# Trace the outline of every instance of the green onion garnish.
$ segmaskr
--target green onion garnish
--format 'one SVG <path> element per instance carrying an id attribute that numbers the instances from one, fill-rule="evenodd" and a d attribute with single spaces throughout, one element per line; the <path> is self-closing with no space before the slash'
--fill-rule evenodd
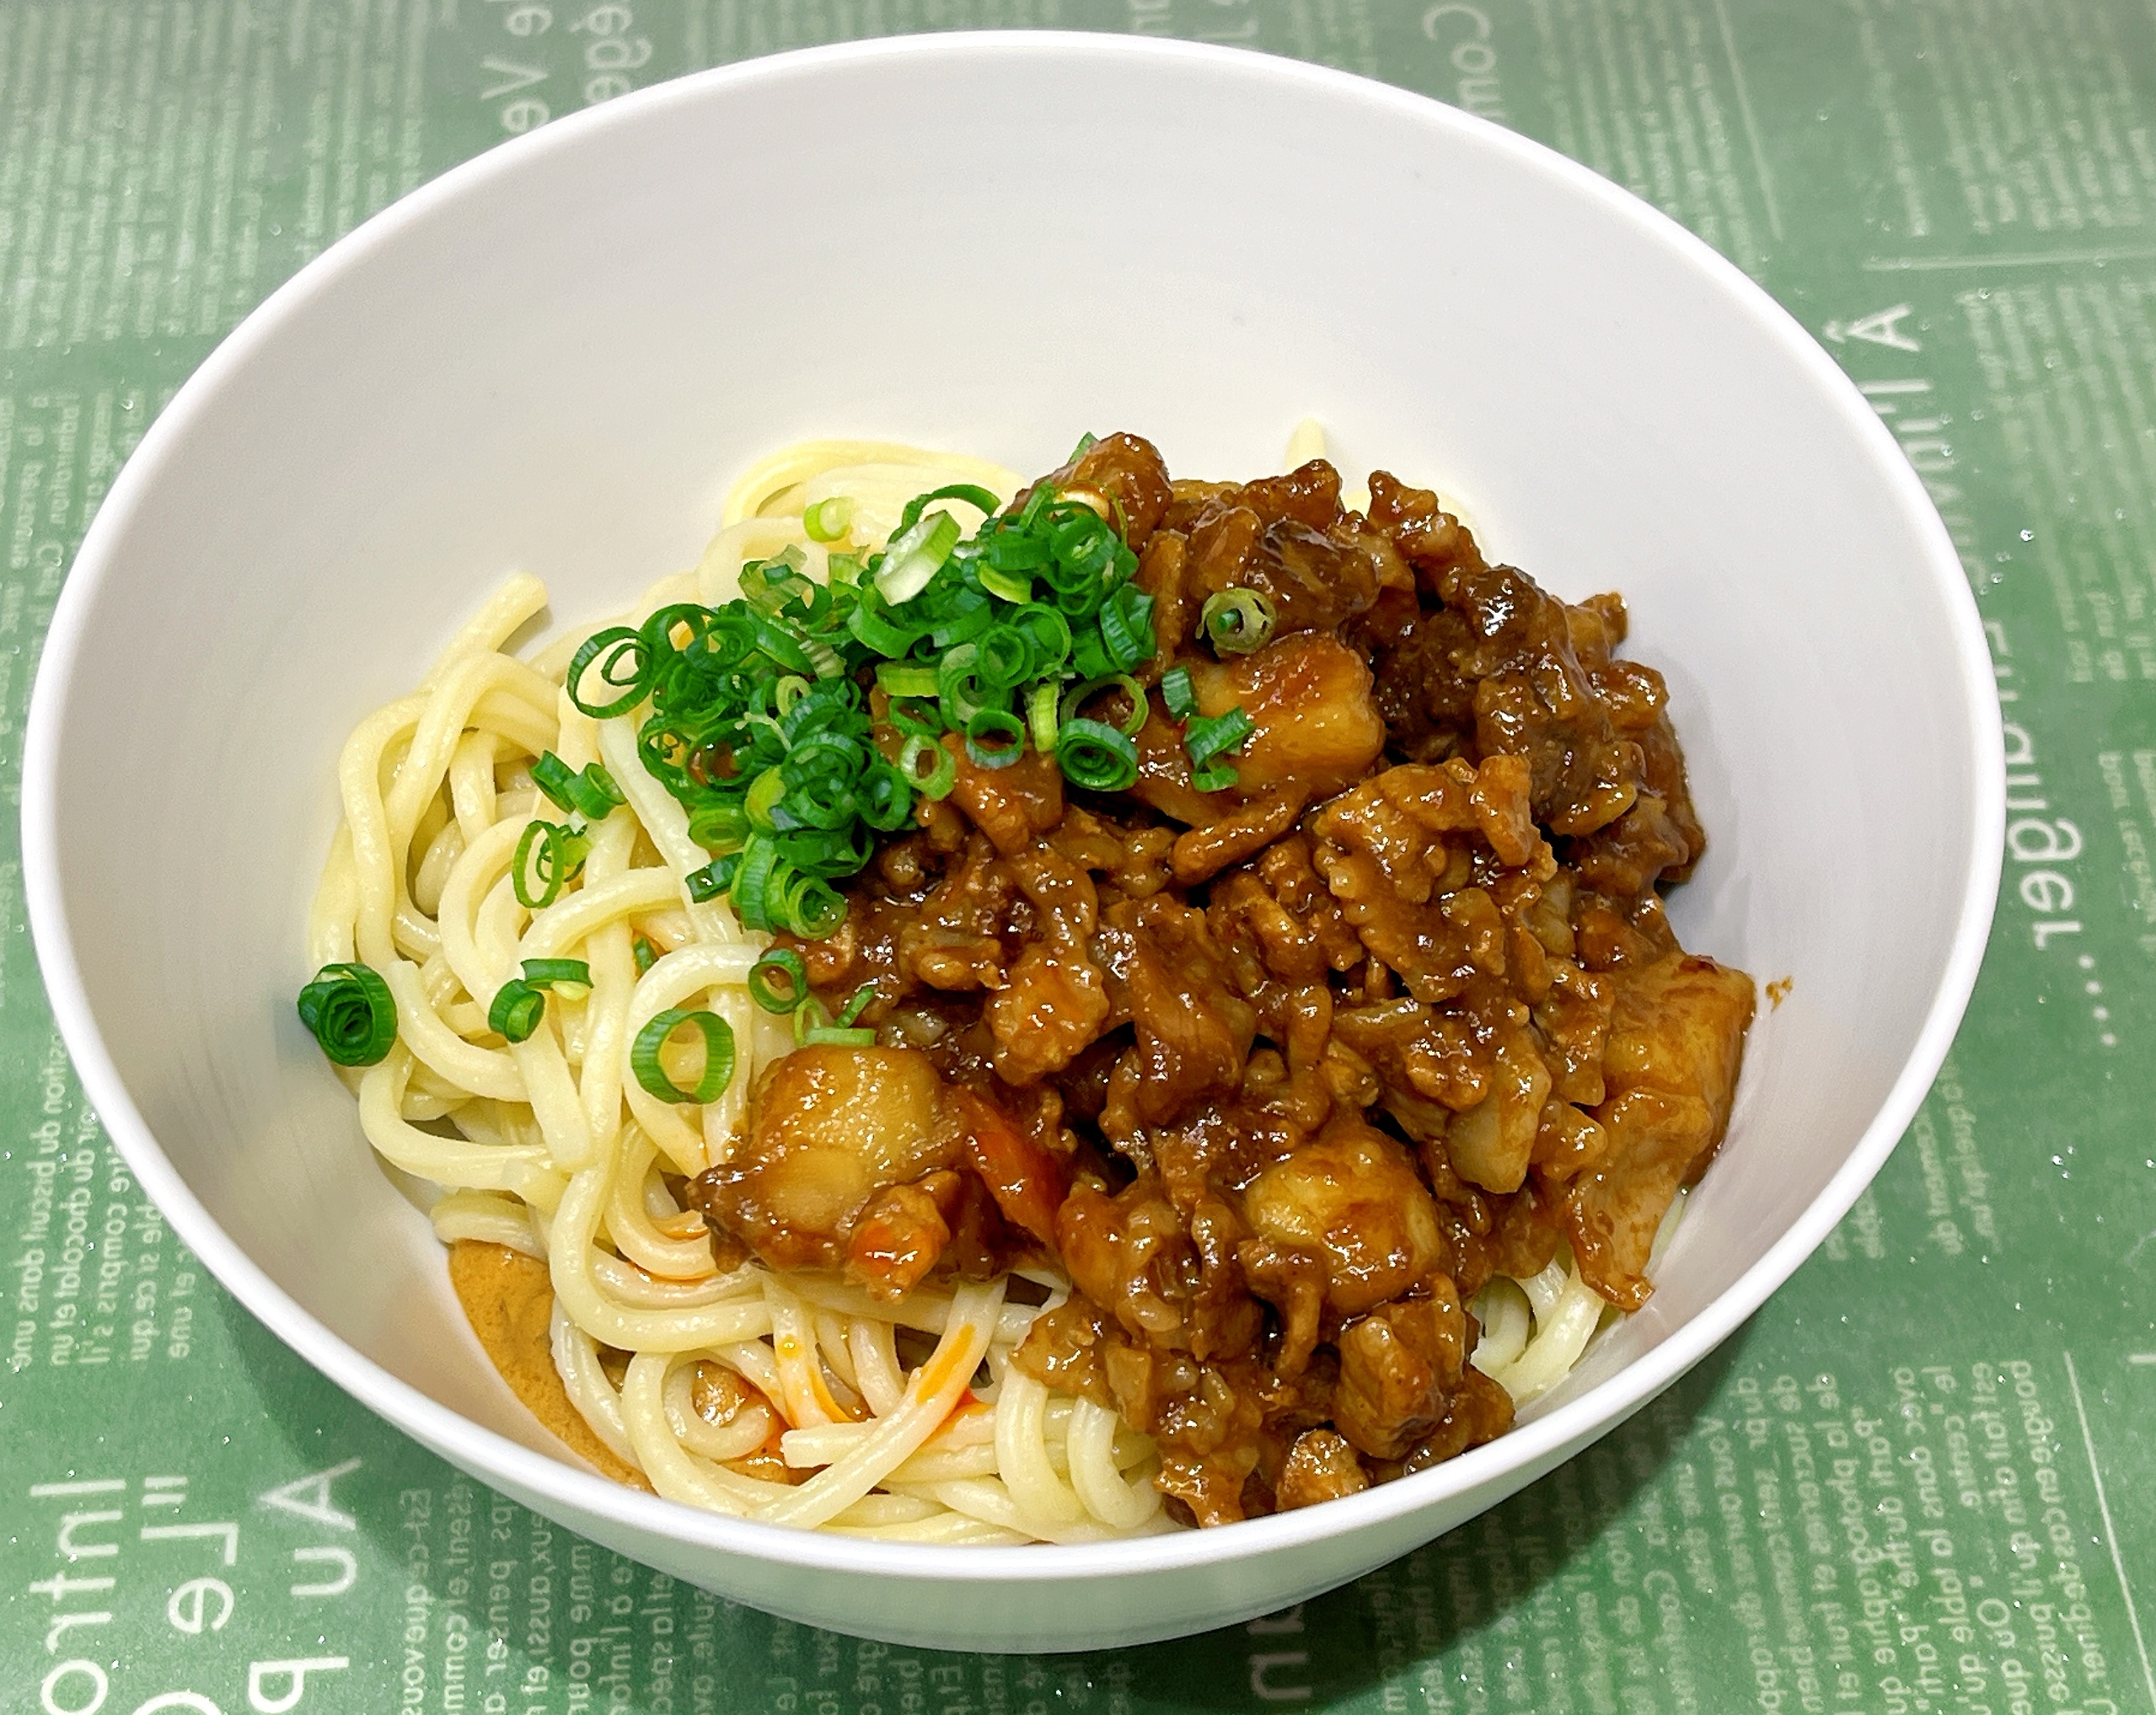
<path id="1" fill-rule="evenodd" d="M 917 736 L 909 737 L 902 749 L 898 764 L 899 772 L 915 791 L 930 800 L 939 800 L 948 795 L 956 781 L 956 760 L 948 750 L 931 740 Z M 925 772 L 921 769 L 924 762 L 929 764 Z"/>
<path id="2" fill-rule="evenodd" d="M 1188 667 L 1177 666 L 1163 675 L 1159 683 L 1163 700 L 1171 716 L 1178 721 L 1186 721 L 1196 710 L 1197 702 Z"/>
<path id="3" fill-rule="evenodd" d="M 979 767 L 994 769 L 1016 763 L 1023 751 L 1027 727 L 1016 717 L 1003 710 L 983 710 L 975 713 L 965 724 L 965 745 L 968 758 Z"/>
<path id="4" fill-rule="evenodd" d="M 1254 728 L 1253 722 L 1240 705 L 1218 716 L 1204 717 L 1189 721 L 1185 729 L 1184 745 L 1193 767 L 1202 767 L 1215 756 L 1236 750 Z"/>
<path id="5" fill-rule="evenodd" d="M 640 1085 L 654 1098 L 672 1103 L 707 1103 L 716 1099 L 730 1083 L 736 1058 L 733 1032 L 726 1021 L 711 1011 L 673 1008 L 658 1013 L 639 1031 L 631 1048 L 631 1069 Z M 685 1091 L 673 1083 L 660 1064 L 660 1051 L 676 1029 L 684 1025 L 694 1026 L 702 1035 L 705 1047 L 704 1069 L 695 1086 Z"/>
<path id="6" fill-rule="evenodd" d="M 560 985 L 580 986 L 587 989 L 593 984 L 588 962 L 581 960 L 555 958 L 525 960 L 522 962 L 523 980 L 534 989 Z"/>
<path id="7" fill-rule="evenodd" d="M 875 1030 L 868 1028 L 848 1028 L 834 1026 L 823 1026 L 807 1029 L 800 1040 L 803 1046 L 834 1046 L 866 1048 L 876 1046 L 877 1039 Z"/>
<path id="8" fill-rule="evenodd" d="M 689 873 L 684 877 L 685 892 L 692 903 L 705 903 L 727 892 L 732 876 L 739 866 L 739 853 L 716 859 L 712 864 Z"/>
<path id="9" fill-rule="evenodd" d="M 792 1013 L 808 997 L 809 989 L 805 964 L 799 954 L 786 949 L 772 949 L 760 957 L 750 970 L 747 983 L 753 1000 L 765 1010 L 780 1016 Z M 773 987 L 772 978 L 783 977 L 786 981 L 784 989 Z"/>
<path id="10" fill-rule="evenodd" d="M 700 804 L 690 814 L 688 832 L 692 841 L 711 851 L 724 851 L 737 848 L 749 832 L 748 818 L 744 806 L 737 802 L 721 801 Z"/>
<path id="11" fill-rule="evenodd" d="M 512 978 L 498 989 L 488 1012 L 488 1026 L 512 1043 L 524 1042 L 534 1032 L 545 1009 L 545 995 L 523 979 Z"/>
<path id="12" fill-rule="evenodd" d="M 914 497 L 882 553 L 830 555 L 828 582 L 810 579 L 799 546 L 743 567 L 740 597 L 712 608 L 677 603 L 653 613 L 640 628 L 610 627 L 579 648 L 568 678 L 572 702 L 598 719 L 637 712 L 640 763 L 685 809 L 690 838 L 714 859 L 684 878 L 691 902 L 728 900 L 744 927 L 817 938 L 845 920 L 839 884 L 872 858 L 877 837 L 908 827 L 921 799 L 946 796 L 956 784 L 957 739 L 976 767 L 1004 767 L 1032 749 L 1065 761 L 1063 726 L 1081 711 L 1065 699 L 1073 684 L 1114 681 L 1132 697 L 1131 732 L 1146 712 L 1145 693 L 1128 676 L 1156 651 L 1151 597 L 1136 584 L 1137 559 L 1097 501 L 1065 496 L 1043 482 L 1008 512 L 990 491 L 963 484 Z M 602 819 L 619 797 L 600 770 L 571 771 L 557 760 L 534 771 L 542 790 L 572 819 L 528 832 L 517 865 L 518 898 L 539 910 L 575 876 L 587 846 L 584 825 Z M 1095 721 L 1115 742 L 1084 730 L 1065 774 L 1074 784 L 1114 788 L 1135 775 L 1127 736 Z M 804 528 L 819 541 L 850 529 L 854 510 L 835 496 L 804 510 Z M 937 501 L 963 501 L 984 515 L 970 539 Z"/>
<path id="13" fill-rule="evenodd" d="M 639 976 L 648 972 L 659 957 L 657 951 L 651 941 L 640 935 L 632 941 L 632 953 Z"/>
<path id="14" fill-rule="evenodd" d="M 1232 787 L 1237 784 L 1239 777 L 1237 769 L 1231 763 L 1222 763 L 1198 769 L 1193 771 L 1192 778 L 1193 787 L 1199 791 L 1217 791 Z"/>
<path id="15" fill-rule="evenodd" d="M 649 691 L 654 677 L 652 659 L 640 633 L 625 627 L 614 627 L 594 634 L 577 651 L 566 676 L 566 688 L 572 703 L 585 714 L 598 720 L 627 714 Z M 587 670 L 596 662 L 601 687 L 623 694 L 611 701 L 590 701 L 584 696 Z"/>
<path id="16" fill-rule="evenodd" d="M 1223 653 L 1250 653 L 1271 639 L 1277 624 L 1277 608 L 1269 597 L 1259 591 L 1243 587 L 1221 591 L 1207 598 L 1201 611 L 1200 627 L 1217 651 Z"/>
<path id="17" fill-rule="evenodd" d="M 297 1006 L 300 1018 L 330 1059 L 341 1066 L 373 1065 L 386 1057 L 397 1038 L 396 1008 L 385 980 L 370 967 L 361 962 L 326 964 L 299 993 Z"/>
<path id="18" fill-rule="evenodd" d="M 810 539 L 819 543 L 828 543 L 843 538 L 850 524 L 853 510 L 851 499 L 843 496 L 833 496 L 807 506 L 804 513 L 804 528 Z"/>
<path id="19" fill-rule="evenodd" d="M 1066 721 L 1076 716 L 1088 700 L 1098 692 L 1110 689 L 1121 689 L 1131 705 L 1129 713 L 1117 725 L 1126 737 L 1134 737 L 1142 729 L 1150 714 L 1150 705 L 1144 689 L 1134 678 L 1125 673 L 1113 673 L 1090 680 L 1071 689 L 1061 699 L 1060 717 Z"/>
<path id="20" fill-rule="evenodd" d="M 1054 753 L 1059 727 L 1058 688 L 1054 680 L 1044 679 L 1032 687 L 1027 698 L 1027 715 L 1029 734 L 1037 750 L 1045 754 Z"/>
<path id="21" fill-rule="evenodd" d="M 616 784 L 600 764 L 589 764 L 582 772 L 571 769 L 555 753 L 545 752 L 530 769 L 534 785 L 560 809 L 583 815 L 587 820 L 600 821 L 625 799 Z"/>
<path id="22" fill-rule="evenodd" d="M 886 662 L 876 668 L 877 683 L 890 697 L 913 699 L 932 698 L 937 694 L 937 671 L 934 667 Z"/>
<path id="23" fill-rule="evenodd" d="M 512 858 L 511 871 L 513 892 L 519 903 L 534 911 L 554 903 L 564 884 L 580 872 L 587 842 L 581 832 L 567 825 L 535 819 L 528 825 Z"/>
<path id="24" fill-rule="evenodd" d="M 1083 718 L 1065 721 L 1059 731 L 1056 758 L 1065 777 L 1081 788 L 1099 791 L 1115 791 L 1127 789 L 1138 777 L 1137 752 L 1132 739 L 1111 726 Z"/>
<path id="25" fill-rule="evenodd" d="M 977 574 L 982 587 L 1004 601 L 1016 604 L 1027 603 L 1031 598 L 1032 592 L 1032 580 L 1022 573 L 999 570 L 990 565 L 980 568 Z"/>
<path id="26" fill-rule="evenodd" d="M 877 588 L 884 599 L 896 606 L 918 596 L 947 560 L 960 539 L 960 526 L 949 513 L 939 511 L 923 517 L 891 541 L 883 562 L 876 575 Z"/>
<path id="27" fill-rule="evenodd" d="M 534 764 L 530 771 L 533 781 L 539 790 L 564 812 L 572 812 L 577 807 L 568 793 L 569 784 L 576 780 L 576 774 L 558 755 L 548 750 Z"/>
<path id="28" fill-rule="evenodd" d="M 873 983 L 866 983 L 861 986 L 849 1000 L 834 1022 L 840 1026 L 851 1026 L 868 1005 L 876 999 L 877 992 Z"/>

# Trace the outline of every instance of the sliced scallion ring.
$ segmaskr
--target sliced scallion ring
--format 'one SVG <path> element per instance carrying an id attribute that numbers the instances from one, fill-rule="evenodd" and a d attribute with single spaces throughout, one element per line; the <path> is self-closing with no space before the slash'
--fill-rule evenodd
<path id="1" fill-rule="evenodd" d="M 1081 718 L 1064 722 L 1059 732 L 1056 759 L 1066 779 L 1080 787 L 1097 791 L 1125 791 L 1138 777 L 1137 750 L 1130 737 L 1103 723 Z"/>
<path id="2" fill-rule="evenodd" d="M 773 948 L 761 956 L 749 971 L 748 985 L 752 999 L 766 1011 L 783 1016 L 795 1011 L 810 994 L 805 964 L 799 954 L 789 949 Z M 773 977 L 784 978 L 784 987 L 774 987 Z"/>
<path id="3" fill-rule="evenodd" d="M 919 594 L 948 559 L 960 539 L 960 528 L 952 515 L 940 510 L 923 515 L 891 542 L 874 580 L 884 600 L 897 606 Z"/>
<path id="4" fill-rule="evenodd" d="M 527 959 L 522 962 L 523 980 L 534 989 L 558 986 L 590 987 L 593 981 L 588 962 L 566 958 Z"/>
<path id="5" fill-rule="evenodd" d="M 1277 624 L 1278 609 L 1270 598 L 1262 592 L 1244 587 L 1220 591 L 1207 599 L 1201 611 L 1200 627 L 1218 652 L 1235 654 L 1252 652 L 1271 639 Z"/>
<path id="6" fill-rule="evenodd" d="M 711 1011 L 672 1008 L 657 1014 L 638 1032 L 631 1048 L 631 1069 L 642 1090 L 657 1099 L 672 1103 L 710 1103 L 724 1092 L 732 1079 L 736 1055 L 733 1032 L 726 1021 Z M 703 1037 L 705 1057 L 702 1073 L 692 1089 L 684 1091 L 673 1082 L 660 1063 L 661 1051 L 676 1030 L 684 1025 L 693 1026 Z"/>
<path id="7" fill-rule="evenodd" d="M 1236 750 L 1254 729 L 1254 723 L 1240 705 L 1221 715 L 1193 720 L 1185 726 L 1184 746 L 1193 767 L 1202 767 L 1215 757 Z"/>
<path id="8" fill-rule="evenodd" d="M 593 719 L 608 719 L 627 713 L 649 693 L 655 673 L 654 657 L 641 633 L 626 627 L 611 627 L 594 634 L 575 652 L 566 676 L 565 688 L 573 705 Z M 621 693 L 612 700 L 589 701 L 583 694 L 587 671 L 595 662 L 602 689 Z"/>
<path id="9" fill-rule="evenodd" d="M 842 539 L 850 527 L 853 513 L 853 503 L 850 498 L 840 496 L 829 497 L 807 507 L 804 512 L 804 529 L 811 539 L 822 544 Z"/>
<path id="10" fill-rule="evenodd" d="M 931 738 L 916 736 L 909 737 L 902 749 L 897 766 L 910 787 L 922 796 L 936 801 L 947 796 L 956 782 L 956 761 L 950 751 Z M 923 773 L 923 763 L 929 764 Z"/>
<path id="11" fill-rule="evenodd" d="M 1135 678 L 1126 673 L 1110 673 L 1082 683 L 1069 689 L 1061 699 L 1060 715 L 1064 722 L 1076 718 L 1086 702 L 1097 693 L 1110 689 L 1122 689 L 1131 705 L 1130 711 L 1116 725 L 1126 737 L 1135 737 L 1143 728 L 1150 711 L 1146 693 Z"/>
<path id="12" fill-rule="evenodd" d="M 497 990 L 488 1013 L 488 1026 L 514 1044 L 528 1039 L 536 1029 L 545 1010 L 545 995 L 536 987 L 521 978 L 512 978 Z"/>
<path id="13" fill-rule="evenodd" d="M 801 1040 L 803 1046 L 833 1046 L 869 1048 L 876 1045 L 877 1035 L 873 1029 L 826 1026 L 811 1028 L 803 1033 Z"/>
<path id="14" fill-rule="evenodd" d="M 969 759 L 978 767 L 992 769 L 1000 769 L 1016 764 L 1024 752 L 1026 726 L 1006 710 L 984 709 L 974 713 L 967 721 L 964 730 L 966 750 Z"/>
<path id="15" fill-rule="evenodd" d="M 368 965 L 355 962 L 326 964 L 299 993 L 297 1006 L 300 1018 L 328 1058 L 335 1064 L 357 1067 L 376 1064 L 386 1057 L 398 1036 L 394 1000 L 384 979 Z"/>
<path id="16" fill-rule="evenodd" d="M 565 883 L 580 871 L 587 842 L 579 832 L 565 824 L 535 819 L 528 825 L 512 860 L 512 887 L 518 903 L 534 912 L 553 903 Z"/>
<path id="17" fill-rule="evenodd" d="M 1054 753 L 1059 728 L 1058 685 L 1053 679 L 1044 679 L 1032 687 L 1026 699 L 1027 727 L 1034 746 L 1043 755 Z"/>

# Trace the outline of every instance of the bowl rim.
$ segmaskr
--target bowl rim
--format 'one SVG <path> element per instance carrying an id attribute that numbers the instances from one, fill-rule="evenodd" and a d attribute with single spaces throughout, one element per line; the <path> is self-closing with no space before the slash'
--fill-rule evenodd
<path id="1" fill-rule="evenodd" d="M 396 1428 L 487 1479 L 635 1535 L 802 1568 L 963 1584 L 1028 1584 L 1179 1571 L 1301 1546 L 1422 1512 L 1511 1472 L 1543 1469 L 1644 1406 L 1734 1332 L 1813 1252 L 1874 1176 L 1914 1116 L 1956 1033 L 1987 947 L 2003 861 L 2004 794 L 2001 723 L 1987 646 L 1960 559 L 1917 474 L 1853 382 L 1766 291 L 1688 229 L 1590 169 L 1530 138 L 1430 98 L 1352 73 L 1245 49 L 1143 36 L 1051 30 L 991 29 L 888 37 L 790 51 L 673 79 L 566 115 L 453 166 L 378 212 L 311 260 L 256 307 L 186 379 L 115 480 L 74 557 L 46 635 L 25 723 L 21 830 L 28 914 L 47 998 L 80 1079 L 109 1134 L 179 1236 L 239 1302 L 307 1362 Z M 62 903 L 57 835 L 62 716 L 87 650 L 93 595 L 169 456 L 277 328 L 339 276 L 427 215 L 603 131 L 672 105 L 721 99 L 732 87 L 815 77 L 827 67 L 1022 56 L 1187 66 L 1268 89 L 1364 103 L 1462 140 L 1579 196 L 1676 255 L 1742 308 L 1844 419 L 1924 549 L 1920 571 L 1944 598 L 1971 742 L 1972 841 L 1955 928 L 1940 980 L 1908 1058 L 1850 1155 L 1790 1228 L 1715 1300 L 1639 1358 L 1566 1404 L 1431 1470 L 1318 1506 L 1221 1527 L 1089 1544 L 1003 1549 L 883 1542 L 745 1521 L 638 1492 L 488 1429 L 389 1373 L 306 1311 L 228 1235 L 176 1171 L 134 1106 L 93 1015 Z"/>

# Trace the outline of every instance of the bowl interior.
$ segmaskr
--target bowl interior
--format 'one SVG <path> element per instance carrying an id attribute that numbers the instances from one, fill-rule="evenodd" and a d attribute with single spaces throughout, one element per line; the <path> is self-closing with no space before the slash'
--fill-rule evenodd
<path id="1" fill-rule="evenodd" d="M 75 1049 L 121 1141 L 201 1205 L 183 1235 L 218 1257 L 244 1256 L 255 1307 L 351 1382 L 338 1343 L 475 1423 L 551 1452 L 469 1341 L 426 1226 L 373 1162 L 346 1097 L 295 1021 L 304 912 L 335 819 L 334 760 L 358 716 L 405 689 L 482 593 L 514 569 L 545 579 L 559 624 L 598 618 L 699 553 L 728 479 L 757 453 L 798 436 L 844 431 L 943 444 L 1046 469 L 1083 430 L 1144 432 L 1179 474 L 1244 476 L 1274 468 L 1293 421 L 1316 414 L 1353 475 L 1376 464 L 1467 501 L 1487 548 L 1568 597 L 1622 589 L 1633 616 L 1629 651 L 1665 672 L 1712 848 L 1671 905 L 1685 944 L 1794 987 L 1753 1033 L 1736 1121 L 1643 1311 L 1609 1337 L 1551 1409 L 1718 1314 L 1758 1259 L 1792 1233 L 1825 1231 L 1822 1193 L 1855 1157 L 1928 1031 L 1939 987 L 1967 957 L 1986 813 L 1971 613 L 1942 534 L 1889 440 L 1814 347 L 1727 268 L 1620 193 L 1489 127 L 1374 86 L 1246 56 L 1002 37 L 797 56 L 679 84 L 527 140 L 414 197 L 290 287 L 190 383 L 115 488 L 76 570 L 40 687 L 29 815 L 42 952 Z M 459 1454 L 485 1467 L 499 1448 L 478 1436 Z"/>

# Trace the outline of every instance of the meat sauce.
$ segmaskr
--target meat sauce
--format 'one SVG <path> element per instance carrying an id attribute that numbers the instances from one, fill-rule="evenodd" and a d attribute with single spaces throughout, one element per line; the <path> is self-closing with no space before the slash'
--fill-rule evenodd
<path id="1" fill-rule="evenodd" d="M 832 1006 L 869 983 L 877 1048 L 807 1047 L 765 1071 L 733 1157 L 692 1184 L 723 1257 L 840 1273 L 888 1299 L 934 1277 L 1052 1262 L 1075 1284 L 1069 1303 L 1042 1317 L 1013 1361 L 1045 1383 L 1113 1407 L 1159 1445 L 1161 1487 L 1183 1517 L 1209 1525 L 1345 1494 L 1456 1455 L 1510 1426 L 1510 1397 L 1468 1363 L 1478 1332 L 1467 1305 L 1493 1276 L 1531 1277 L 1567 1245 L 1584 1279 L 1622 1310 L 1644 1305 L 1651 1237 L 1678 1190 L 1703 1171 L 1724 1133 L 1754 1000 L 1750 978 L 1679 946 L 1660 901 L 1703 849 L 1660 675 L 1618 655 L 1627 616 L 1615 594 L 1568 606 L 1515 568 L 1492 565 L 1434 495 L 1376 473 L 1366 512 L 1345 510 L 1329 464 L 1242 485 L 1173 481 L 1147 442 L 1114 435 L 1046 480 L 1112 506 L 1156 605 L 1138 780 L 1126 794 L 1081 793 L 1038 753 L 990 769 L 957 753 L 957 785 L 862 871 L 836 935 L 793 946 Z M 1181 663 L 1204 715 L 1241 706 L 1253 721 L 1231 789 L 1201 792 L 1157 684 Z M 1231 588 L 1262 591 L 1279 617 L 1255 652 L 1219 658 L 1198 632 L 1205 598 Z"/>

